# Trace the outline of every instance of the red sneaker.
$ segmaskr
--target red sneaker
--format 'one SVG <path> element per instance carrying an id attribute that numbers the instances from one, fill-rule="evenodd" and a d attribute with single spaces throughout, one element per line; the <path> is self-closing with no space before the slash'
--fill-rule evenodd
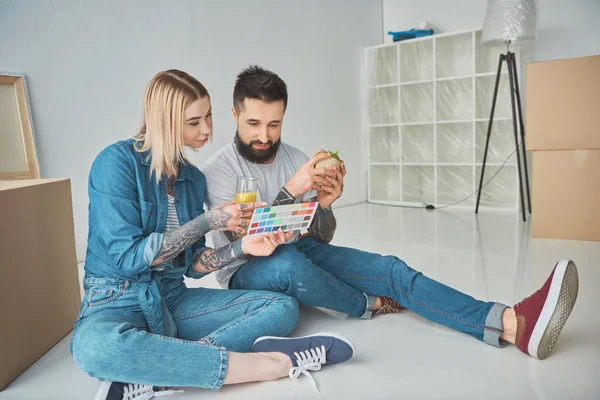
<path id="1" fill-rule="evenodd" d="M 557 264 L 543 287 L 532 295 L 514 306 L 517 322 L 516 346 L 522 351 L 537 359 L 545 359 L 551 354 L 560 333 L 574 306 L 578 293 L 578 271 L 573 261 L 563 260 Z"/>

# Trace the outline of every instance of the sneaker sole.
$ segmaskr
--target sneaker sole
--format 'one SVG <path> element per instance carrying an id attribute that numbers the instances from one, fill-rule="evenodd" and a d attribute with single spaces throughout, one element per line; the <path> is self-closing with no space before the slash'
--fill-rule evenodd
<path id="1" fill-rule="evenodd" d="M 351 347 L 353 355 L 355 354 L 355 346 L 353 342 L 349 339 L 341 335 L 335 333 L 327 332 L 321 332 L 305 336 L 291 338 L 285 337 L 267 336 L 258 338 L 253 344 L 253 346 L 258 343 L 264 340 L 270 339 L 283 340 L 294 340 L 307 338 L 311 337 L 322 336 L 330 336 L 343 341 Z"/>
<path id="2" fill-rule="evenodd" d="M 579 280 L 576 266 L 572 261 L 566 260 L 561 260 L 556 267 L 548 295 L 533 331 L 528 346 L 528 352 L 532 357 L 542 360 L 548 357 L 552 352 L 556 342 L 574 306 L 578 293 L 578 286 Z"/>
<path id="3" fill-rule="evenodd" d="M 111 386 L 112 382 L 108 381 L 103 381 L 100 386 L 98 390 L 94 399 L 95 400 L 106 400 L 109 391 Z"/>

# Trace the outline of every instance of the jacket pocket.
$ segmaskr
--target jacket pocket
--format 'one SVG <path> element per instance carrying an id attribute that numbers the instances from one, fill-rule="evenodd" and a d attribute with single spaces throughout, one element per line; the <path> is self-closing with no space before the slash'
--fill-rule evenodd
<path id="1" fill-rule="evenodd" d="M 140 214 L 142 225 L 145 235 L 149 235 L 151 233 L 156 231 L 157 223 L 157 212 L 158 208 L 156 204 L 151 202 L 140 200 Z"/>

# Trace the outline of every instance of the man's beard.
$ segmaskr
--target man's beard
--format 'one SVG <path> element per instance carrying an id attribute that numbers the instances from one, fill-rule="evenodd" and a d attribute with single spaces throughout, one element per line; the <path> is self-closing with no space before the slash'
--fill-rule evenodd
<path id="1" fill-rule="evenodd" d="M 235 142 L 238 151 L 243 158 L 253 163 L 263 164 L 272 161 L 277 153 L 281 143 L 281 140 L 279 139 L 275 142 L 269 140 L 270 147 L 264 150 L 257 150 L 253 148 L 253 144 L 258 143 L 256 144 L 263 143 L 258 140 L 251 141 L 249 144 L 244 143 L 241 139 L 237 130 L 236 129 Z"/>

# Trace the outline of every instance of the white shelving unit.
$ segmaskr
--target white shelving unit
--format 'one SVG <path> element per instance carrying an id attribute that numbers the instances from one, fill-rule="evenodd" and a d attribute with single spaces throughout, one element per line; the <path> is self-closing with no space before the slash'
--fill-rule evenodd
<path id="1" fill-rule="evenodd" d="M 412 206 L 426 203 L 438 206 L 452 204 L 466 197 L 477 189 L 479 181 L 499 54 L 505 52 L 505 48 L 480 45 L 480 30 L 437 35 L 386 45 L 365 48 L 368 95 L 367 130 L 369 153 L 369 201 L 373 203 Z M 514 150 L 514 141 L 507 71 L 504 64 L 501 78 L 484 182 L 488 181 Z M 502 170 L 482 191 L 481 208 L 518 210 L 518 175 L 513 154 Z M 475 194 L 459 206 L 473 209 L 476 200 Z M 517 63 L 520 58 L 517 50 Z"/>

